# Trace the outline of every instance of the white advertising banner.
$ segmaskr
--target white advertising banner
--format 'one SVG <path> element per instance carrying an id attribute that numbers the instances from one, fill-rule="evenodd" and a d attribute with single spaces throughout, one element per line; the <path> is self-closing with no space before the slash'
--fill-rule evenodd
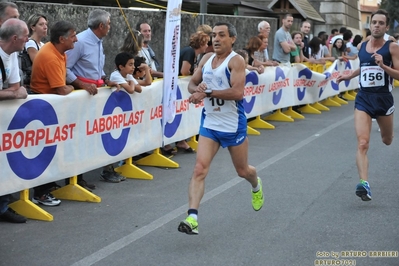
<path id="1" fill-rule="evenodd" d="M 164 79 L 163 88 L 163 127 L 167 122 L 171 122 L 174 118 L 176 114 L 175 109 L 176 111 L 175 103 L 177 95 L 177 87 L 179 68 L 180 42 L 180 34 L 181 10 L 182 0 L 169 0 L 167 6 L 166 20 L 164 44 L 164 70 L 163 75 Z"/>
<path id="2" fill-rule="evenodd" d="M 145 87 L 142 93 L 129 94 L 122 90 L 117 92 L 103 87 L 95 97 L 88 95 L 86 91 L 76 91 L 66 96 L 52 95 L 30 95 L 24 100 L 0 101 L 0 160 L 1 164 L 0 175 L 0 195 L 15 192 L 89 171 L 162 146 L 162 139 L 167 144 L 190 137 L 198 133 L 203 105 L 188 103 L 189 94 L 187 88 L 190 77 L 179 78 L 176 89 L 175 116 L 165 124 L 165 131 L 162 126 L 162 96 L 160 92 L 164 86 L 163 80 L 154 81 L 152 85 Z M 247 71 L 244 104 L 246 115 L 250 118 L 280 108 L 315 102 L 337 94 L 342 91 L 357 88 L 357 79 L 337 85 L 335 81 L 338 74 L 354 70 L 359 65 L 355 60 L 348 63 L 337 62 L 323 73 L 313 72 L 301 64 L 290 67 L 270 67 L 262 74 Z"/>

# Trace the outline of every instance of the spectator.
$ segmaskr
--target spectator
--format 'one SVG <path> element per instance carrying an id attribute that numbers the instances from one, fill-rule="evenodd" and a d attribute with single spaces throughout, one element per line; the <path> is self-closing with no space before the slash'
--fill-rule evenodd
<path id="1" fill-rule="evenodd" d="M 144 40 L 143 44 L 142 49 L 143 50 L 139 51 L 139 55 L 145 58 L 147 63 L 150 67 L 151 68 L 150 70 L 152 77 L 156 77 L 161 78 L 163 77 L 163 73 L 159 71 L 161 71 L 161 67 L 156 57 L 155 53 L 149 45 L 149 41 L 151 43 L 152 35 L 151 27 L 147 22 L 144 21 L 137 23 L 136 28 L 143 36 L 143 40 Z"/>
<path id="2" fill-rule="evenodd" d="M 324 64 L 326 60 L 335 61 L 335 58 L 330 57 L 327 53 L 329 52 L 325 50 L 319 37 L 313 37 L 311 41 L 309 43 L 309 53 L 310 59 L 309 57 L 309 62 L 313 63 Z"/>
<path id="3" fill-rule="evenodd" d="M 120 49 L 121 52 L 126 52 L 132 54 L 133 56 L 137 56 L 141 50 L 143 45 L 143 36 L 140 32 L 134 31 L 133 34 L 129 32 L 125 38 L 122 46 Z"/>
<path id="4" fill-rule="evenodd" d="M 28 36 L 29 31 L 25 23 L 17 19 L 19 18 L 19 14 L 17 5 L 11 2 L 0 2 L 0 59 L 6 67 L 5 71 L 1 70 L 0 97 L 0 101 L 18 99 L 25 99 L 27 95 L 26 87 L 20 86 L 20 79 L 18 61 L 18 56 L 17 52 L 22 51 Z M 10 199 L 10 195 L 0 195 L 0 220 L 6 221 L 12 223 L 24 223 L 28 220 L 24 216 L 20 215 L 10 208 L 8 206 Z M 17 33 L 21 32 L 26 30 L 26 36 L 18 36 Z M 14 37 L 18 37 L 15 42 L 10 38 Z M 8 64 L 4 64 L 4 62 L 9 62 Z M 17 23 L 18 27 L 14 27 Z"/>
<path id="5" fill-rule="evenodd" d="M 303 46 L 302 51 L 304 57 L 309 58 L 309 34 L 311 29 L 311 25 L 310 22 L 306 21 L 303 21 L 300 30 L 303 35 L 303 40 L 302 38 Z"/>
<path id="6" fill-rule="evenodd" d="M 246 46 L 243 50 L 244 50 L 247 52 L 248 58 L 248 65 L 254 67 L 254 70 L 258 71 L 260 74 L 264 72 L 264 68 L 260 61 L 254 59 L 254 53 L 259 50 L 262 45 L 262 41 L 256 36 L 254 36 L 250 38 Z M 247 65 L 247 69 L 249 69 L 248 67 Z"/>
<path id="7" fill-rule="evenodd" d="M 363 39 L 361 35 L 357 35 L 353 38 L 352 42 L 350 41 L 347 42 L 346 47 L 347 47 L 346 50 L 348 57 L 350 57 L 350 59 L 353 59 L 357 57 L 359 51 L 357 48 L 358 44 L 362 42 L 362 38 Z"/>
<path id="8" fill-rule="evenodd" d="M 349 47 L 347 46 L 350 46 L 352 37 L 353 37 L 353 34 L 351 30 L 347 30 L 343 35 L 343 36 L 342 40 L 343 38 L 345 48 L 345 52 L 348 53 L 349 51 Z"/>
<path id="9" fill-rule="evenodd" d="M 326 46 L 329 47 L 330 45 L 331 39 L 335 36 L 339 34 L 339 31 L 338 30 L 334 28 L 334 29 L 331 30 L 331 34 L 328 38 L 326 42 Z"/>
<path id="10" fill-rule="evenodd" d="M 262 41 L 262 45 L 261 46 L 258 50 L 254 52 L 254 59 L 260 62 L 258 63 L 261 64 L 264 66 L 277 66 L 278 64 L 277 62 L 270 60 L 269 60 L 264 56 L 267 54 L 268 42 L 268 38 L 263 33 L 259 33 L 257 37 Z"/>
<path id="11" fill-rule="evenodd" d="M 266 21 L 261 21 L 258 25 L 258 32 L 264 36 L 268 39 L 269 37 L 270 32 L 271 28 L 269 23 Z M 268 50 L 267 47 L 264 51 L 263 49 L 264 55 L 264 57 L 266 62 L 269 61 L 269 57 Z"/>
<path id="12" fill-rule="evenodd" d="M 236 50 L 235 52 L 241 56 L 241 58 L 242 56 L 246 65 L 246 69 L 250 70 L 251 71 L 257 71 L 259 73 L 260 70 L 259 67 L 255 67 L 251 65 L 249 65 L 249 63 L 248 54 L 246 50 Z"/>
<path id="13" fill-rule="evenodd" d="M 148 86 L 152 84 L 152 78 L 150 73 L 150 69 L 148 65 L 146 64 L 145 59 L 144 57 L 143 57 L 138 56 L 134 57 L 134 64 L 135 68 L 133 72 L 133 77 L 138 81 L 139 85 L 144 86 Z"/>
<path id="14" fill-rule="evenodd" d="M 190 36 L 189 46 L 187 46 L 180 50 L 179 65 L 179 76 L 183 76 L 192 75 L 196 66 L 199 62 L 196 61 L 199 54 L 205 53 L 208 43 L 210 39 L 209 35 L 201 31 L 195 33 Z"/>
<path id="15" fill-rule="evenodd" d="M 303 41 L 303 33 L 298 31 L 296 31 L 291 34 L 293 41 L 297 47 L 297 49 L 296 50 L 291 52 L 290 55 L 290 62 L 293 63 L 299 63 L 303 62 L 303 50 L 301 49 L 302 43 L 303 45 L 302 39 Z"/>
<path id="16" fill-rule="evenodd" d="M 290 14 L 285 14 L 282 20 L 282 27 L 276 32 L 274 41 L 273 60 L 279 63 L 290 63 L 290 51 L 294 51 L 298 48 L 297 47 L 293 41 L 289 32 L 291 28 L 293 21 L 293 16 Z"/>
<path id="17" fill-rule="evenodd" d="M 77 40 L 75 27 L 70 22 L 64 21 L 59 21 L 51 27 L 50 38 L 50 42 L 42 46 L 42 48 L 36 53 L 32 68 L 31 91 L 37 94 L 51 94 L 66 95 L 72 92 L 74 88 L 72 85 L 66 85 L 66 57 L 65 52 L 74 47 L 74 44 Z M 56 184 L 52 182 L 34 188 L 34 195 L 31 201 L 37 204 L 41 204 L 47 206 L 56 206 L 60 205 L 61 201 L 53 196 L 51 192 Z"/>
<path id="18" fill-rule="evenodd" d="M 343 39 L 339 38 L 335 40 L 332 46 L 332 54 L 331 54 L 335 59 L 344 60 L 345 58 L 345 48 L 346 50 Z"/>
<path id="19" fill-rule="evenodd" d="M 343 39 L 343 35 L 347 30 L 347 28 L 345 27 L 341 27 L 339 31 L 339 34 L 335 35 L 332 39 L 331 37 L 330 43 L 331 45 L 329 46 L 330 54 L 332 54 L 332 45 L 339 37 L 339 39 Z"/>
<path id="20" fill-rule="evenodd" d="M 196 32 L 201 31 L 209 35 L 210 37 L 210 39 L 208 43 L 208 47 L 206 48 L 205 53 L 201 54 L 198 59 L 197 62 L 199 62 L 206 53 L 213 52 L 212 37 L 212 30 L 211 26 L 210 26 L 206 24 L 201 24 L 203 25 L 198 26 Z"/>
<path id="21" fill-rule="evenodd" d="M 91 95 L 95 95 L 98 91 L 97 87 L 105 85 L 112 87 L 113 86 L 119 88 L 119 84 L 111 81 L 107 78 L 103 70 L 105 60 L 105 56 L 103 52 L 102 40 L 109 32 L 111 22 L 109 13 L 100 9 L 94 9 L 89 13 L 88 22 L 88 29 L 85 30 L 77 35 L 78 40 L 73 49 L 67 51 L 67 83 L 73 85 L 75 89 L 84 89 Z M 107 182 L 117 183 L 126 179 L 126 178 L 115 172 L 113 165 L 111 164 L 104 167 L 100 176 L 100 179 Z M 78 175 L 78 184 L 89 189 L 94 189 L 96 185 L 87 183 L 84 179 L 82 175 Z"/>
<path id="22" fill-rule="evenodd" d="M 47 19 L 44 15 L 40 14 L 32 14 L 28 19 L 27 24 L 29 31 L 30 37 L 28 41 L 25 45 L 24 53 L 26 53 L 25 60 L 30 61 L 26 63 L 25 67 L 20 67 L 23 72 L 23 83 L 25 87 L 29 87 L 30 85 L 31 71 L 32 63 L 38 51 L 44 44 L 41 40 L 47 36 L 47 28 L 48 30 L 47 23 L 48 25 Z M 22 53 L 21 56 L 25 56 Z M 22 63 L 21 66 L 24 66 Z M 23 58 L 20 59 L 23 60 Z"/>
<path id="23" fill-rule="evenodd" d="M 115 62 L 116 70 L 110 74 L 110 80 L 119 84 L 123 88 L 130 94 L 135 92 L 141 93 L 142 89 L 138 82 L 132 75 L 135 69 L 135 63 L 133 55 L 129 53 L 124 52 L 117 54 L 115 58 Z"/>

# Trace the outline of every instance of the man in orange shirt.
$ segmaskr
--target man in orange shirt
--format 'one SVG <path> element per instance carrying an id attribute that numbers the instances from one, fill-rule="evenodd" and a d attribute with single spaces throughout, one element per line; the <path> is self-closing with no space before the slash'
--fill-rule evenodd
<path id="1" fill-rule="evenodd" d="M 51 28 L 50 35 L 50 42 L 45 44 L 38 52 L 32 66 L 31 89 L 32 92 L 38 94 L 55 94 L 66 95 L 73 91 L 73 85 L 66 85 L 66 56 L 65 51 L 72 49 L 77 40 L 75 27 L 72 23 L 65 21 L 59 21 Z"/>

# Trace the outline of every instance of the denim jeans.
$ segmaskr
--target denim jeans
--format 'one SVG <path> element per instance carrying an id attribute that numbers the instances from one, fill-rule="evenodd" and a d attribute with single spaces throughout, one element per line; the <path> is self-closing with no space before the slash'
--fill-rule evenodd
<path id="1" fill-rule="evenodd" d="M 4 196 L 0 196 L 0 214 L 2 214 L 6 212 L 8 208 L 9 200 L 10 202 L 9 196 L 11 195 L 2 195 Z"/>

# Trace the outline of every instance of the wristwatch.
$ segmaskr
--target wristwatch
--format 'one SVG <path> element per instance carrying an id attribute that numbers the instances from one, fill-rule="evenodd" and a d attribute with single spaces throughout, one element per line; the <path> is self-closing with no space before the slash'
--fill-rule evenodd
<path id="1" fill-rule="evenodd" d="M 211 89 L 207 89 L 204 91 L 206 95 L 206 97 L 211 97 L 211 94 L 213 90 Z"/>

